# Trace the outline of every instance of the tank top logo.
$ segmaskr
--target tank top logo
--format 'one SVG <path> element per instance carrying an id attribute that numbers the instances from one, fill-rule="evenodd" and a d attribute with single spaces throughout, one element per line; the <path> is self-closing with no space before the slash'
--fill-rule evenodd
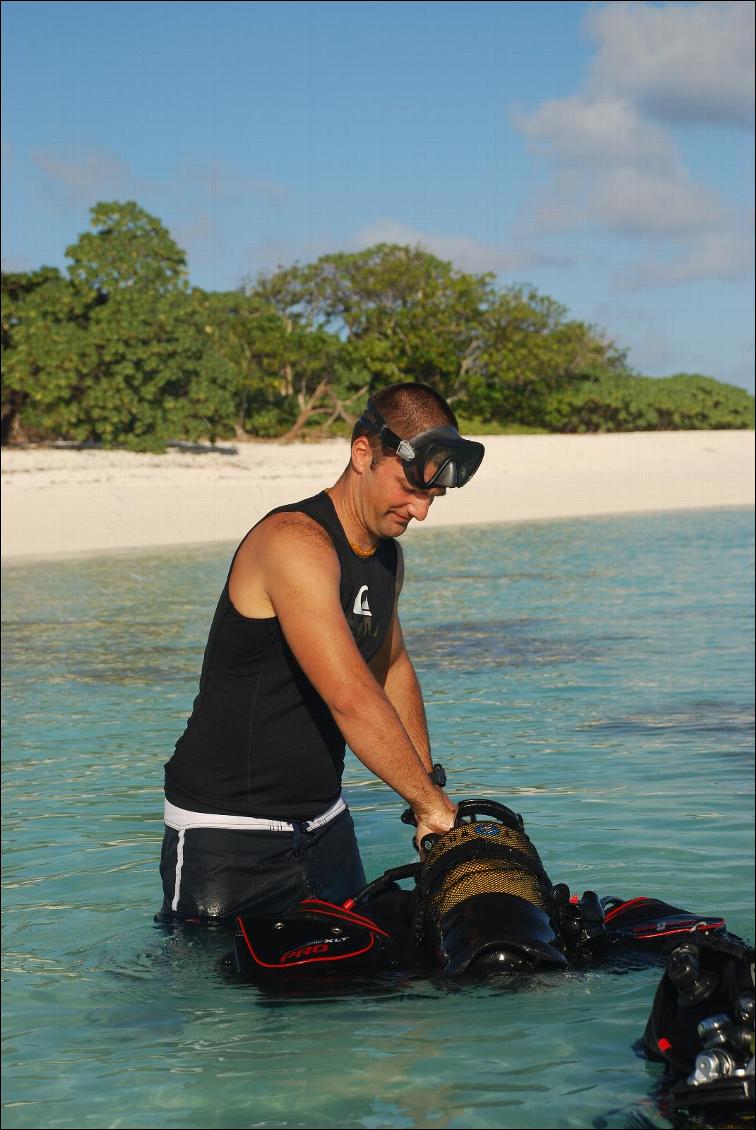
<path id="1" fill-rule="evenodd" d="M 363 585 L 358 592 L 354 602 L 352 611 L 356 615 L 371 617 L 372 613 L 369 607 L 367 595 L 368 585 Z"/>

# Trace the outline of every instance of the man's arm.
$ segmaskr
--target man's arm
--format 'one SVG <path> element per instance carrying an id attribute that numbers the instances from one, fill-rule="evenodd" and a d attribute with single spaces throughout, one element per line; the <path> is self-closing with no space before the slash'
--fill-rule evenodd
<path id="1" fill-rule="evenodd" d="M 233 574 L 233 600 L 244 614 L 259 614 L 245 611 L 245 592 L 250 592 L 250 606 L 258 606 L 261 587 L 300 666 L 328 706 L 347 743 L 365 765 L 404 798 L 416 814 L 418 843 L 429 832 L 445 832 L 452 826 L 455 808 L 440 788 L 429 780 L 427 769 L 391 701 L 362 658 L 351 635 L 339 599 L 340 573 L 338 558 L 326 533 L 306 516 L 285 513 L 271 517 L 255 533 L 254 555 L 240 552 Z"/>
<path id="2" fill-rule="evenodd" d="M 421 689 L 414 669 L 405 646 L 398 615 L 395 611 L 392 626 L 390 659 L 383 684 L 386 695 L 395 709 L 427 771 L 431 771 L 433 766 L 427 721 Z"/>
<path id="3" fill-rule="evenodd" d="M 401 547 L 397 544 L 397 563 L 395 604 L 391 627 L 384 645 L 371 667 L 378 680 L 383 686 L 388 698 L 396 710 L 426 769 L 430 772 L 433 766 L 427 721 L 421 689 L 413 666 L 406 649 L 398 613 L 398 603 L 404 580 L 404 562 Z"/>

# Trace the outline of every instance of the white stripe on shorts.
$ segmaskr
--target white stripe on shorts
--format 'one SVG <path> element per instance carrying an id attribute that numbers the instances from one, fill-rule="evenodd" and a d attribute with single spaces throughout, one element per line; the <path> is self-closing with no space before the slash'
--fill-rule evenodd
<path id="1" fill-rule="evenodd" d="M 181 876 L 183 865 L 183 854 L 185 833 L 183 829 L 179 830 L 177 846 L 177 860 L 175 878 L 174 896 L 172 902 L 171 907 L 174 912 L 178 910 L 180 891 Z"/>

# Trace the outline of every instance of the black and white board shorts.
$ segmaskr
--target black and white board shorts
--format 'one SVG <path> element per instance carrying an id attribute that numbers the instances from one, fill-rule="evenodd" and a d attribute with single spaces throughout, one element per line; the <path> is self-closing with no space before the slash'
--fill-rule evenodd
<path id="1" fill-rule="evenodd" d="M 311 821 L 302 822 L 191 812 L 165 801 L 165 827 L 160 868 L 164 895 L 162 916 L 179 918 L 196 917 L 215 919 L 245 914 L 273 915 L 286 913 L 304 898 L 314 897 L 341 904 L 366 883 L 350 813 L 341 796 L 327 811 Z"/>

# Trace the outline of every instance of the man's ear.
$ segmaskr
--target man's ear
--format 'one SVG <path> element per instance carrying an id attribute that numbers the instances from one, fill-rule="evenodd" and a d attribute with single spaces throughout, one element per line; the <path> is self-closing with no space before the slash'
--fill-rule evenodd
<path id="1" fill-rule="evenodd" d="M 370 468 L 373 458 L 373 452 L 368 437 L 364 436 L 360 436 L 353 442 L 351 450 L 351 466 L 356 473 L 362 475 Z"/>

